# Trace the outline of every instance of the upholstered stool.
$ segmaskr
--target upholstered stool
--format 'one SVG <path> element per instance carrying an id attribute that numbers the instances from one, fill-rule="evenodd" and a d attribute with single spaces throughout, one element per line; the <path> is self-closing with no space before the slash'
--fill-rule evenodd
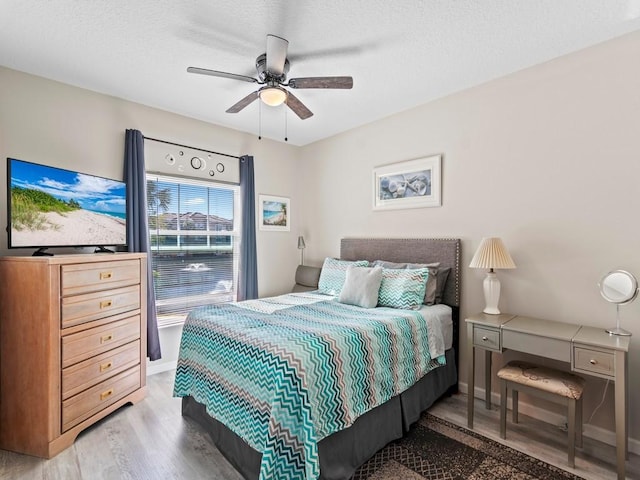
<path id="1" fill-rule="evenodd" d="M 582 395 L 585 383 L 583 378 L 571 373 L 520 361 L 511 361 L 497 372 L 501 385 L 500 428 L 500 437 L 506 439 L 507 396 L 509 387 L 512 391 L 512 414 L 513 423 L 518 423 L 518 391 L 538 396 L 568 407 L 568 463 L 571 468 L 575 467 L 575 446 L 582 447 Z"/>

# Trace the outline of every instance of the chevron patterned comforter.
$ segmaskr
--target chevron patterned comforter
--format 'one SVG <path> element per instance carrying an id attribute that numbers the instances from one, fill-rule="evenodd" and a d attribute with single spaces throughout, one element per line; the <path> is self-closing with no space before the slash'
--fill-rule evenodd
<path id="1" fill-rule="evenodd" d="M 358 417 L 407 389 L 430 370 L 444 363 L 444 341 L 419 312 L 386 308 L 365 309 L 339 303 L 334 298 L 314 293 L 299 293 L 265 299 L 197 308 L 190 313 L 184 325 L 174 387 L 174 397 L 190 396 L 206 406 L 207 412 L 242 438 L 253 448 L 262 453 L 260 479 L 315 479 L 319 477 L 318 442 L 327 436 L 351 425 Z"/>

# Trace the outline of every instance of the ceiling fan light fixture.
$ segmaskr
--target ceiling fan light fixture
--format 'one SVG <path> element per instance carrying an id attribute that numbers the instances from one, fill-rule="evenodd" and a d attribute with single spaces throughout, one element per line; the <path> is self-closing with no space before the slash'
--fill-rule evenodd
<path id="1" fill-rule="evenodd" d="M 273 86 L 269 87 L 266 87 L 260 90 L 259 95 L 263 103 L 270 106 L 278 106 L 284 103 L 287 98 L 287 94 L 286 90 L 280 87 Z"/>

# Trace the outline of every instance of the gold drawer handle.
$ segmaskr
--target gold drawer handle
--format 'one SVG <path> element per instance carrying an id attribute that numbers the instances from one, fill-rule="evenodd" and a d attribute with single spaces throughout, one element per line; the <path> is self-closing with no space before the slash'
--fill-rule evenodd
<path id="1" fill-rule="evenodd" d="M 593 359 L 590 359 L 589 362 L 591 365 L 596 365 L 598 363 L 597 360 Z"/>
<path id="2" fill-rule="evenodd" d="M 103 401 L 114 393 L 113 389 L 110 389 L 100 394 L 100 400 Z"/>
<path id="3" fill-rule="evenodd" d="M 100 272 L 100 280 L 104 280 L 109 279 L 112 277 L 112 272 Z"/>
<path id="4" fill-rule="evenodd" d="M 113 366 L 113 363 L 110 361 L 100 365 L 100 372 L 103 372 L 109 369 Z"/>
<path id="5" fill-rule="evenodd" d="M 113 302 L 111 301 L 113 300 L 107 300 L 105 301 L 101 301 L 100 303 L 100 307 L 101 309 L 111 307 Z"/>
<path id="6" fill-rule="evenodd" d="M 101 343 L 105 343 L 110 341 L 113 340 L 113 334 L 109 334 L 102 336 L 100 340 Z"/>

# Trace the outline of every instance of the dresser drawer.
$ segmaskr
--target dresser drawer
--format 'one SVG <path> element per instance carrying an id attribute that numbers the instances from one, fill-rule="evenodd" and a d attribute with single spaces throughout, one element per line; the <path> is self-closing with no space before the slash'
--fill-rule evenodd
<path id="1" fill-rule="evenodd" d="M 615 377 L 615 360 L 613 352 L 605 352 L 574 345 L 573 351 L 574 359 L 574 370 L 598 374 L 607 377 Z"/>
<path id="2" fill-rule="evenodd" d="M 62 296 L 67 296 L 117 288 L 140 283 L 140 260 L 128 260 L 126 261 L 113 261 L 96 263 L 64 265 L 61 268 L 61 286 Z"/>
<path id="3" fill-rule="evenodd" d="M 62 300 L 62 314 L 61 316 L 62 328 L 64 328 L 121 313 L 141 308 L 140 307 L 140 285 L 126 287 L 112 290 L 65 297 Z"/>
<path id="4" fill-rule="evenodd" d="M 473 345 L 485 349 L 499 352 L 501 351 L 500 330 L 496 329 L 490 329 L 481 327 L 474 325 L 473 330 Z"/>
<path id="5" fill-rule="evenodd" d="M 62 402 L 62 432 L 66 431 L 119 400 L 140 387 L 140 366 L 138 365 L 70 398 Z"/>
<path id="6" fill-rule="evenodd" d="M 103 353 L 140 338 L 140 314 L 117 321 L 85 330 L 62 337 L 62 364 L 63 368 Z"/>
<path id="7" fill-rule="evenodd" d="M 136 365 L 140 363 L 140 339 L 130 343 L 88 359 L 64 369 L 62 373 L 62 399 L 65 400 L 72 396 L 77 394 L 108 378 Z"/>

